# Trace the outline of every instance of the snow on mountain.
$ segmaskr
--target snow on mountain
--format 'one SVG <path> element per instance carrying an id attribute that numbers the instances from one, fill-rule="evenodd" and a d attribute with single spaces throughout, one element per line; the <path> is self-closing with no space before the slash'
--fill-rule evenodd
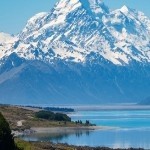
<path id="1" fill-rule="evenodd" d="M 6 55 L 7 53 L 7 55 L 11 53 L 12 52 L 7 52 L 7 50 L 9 50 L 15 41 L 15 37 L 9 34 L 3 33 L 4 32 L 0 32 L 0 58 L 4 57 Z"/>
<path id="2" fill-rule="evenodd" d="M 9 48 L 5 48 L 7 52 L 6 52 L 5 56 L 11 55 L 9 53 L 15 52 L 21 57 L 28 59 L 35 59 L 50 62 L 57 58 L 67 60 L 65 61 L 79 62 L 86 63 L 86 59 L 89 54 L 93 52 L 100 55 L 105 59 L 117 65 L 125 65 L 130 64 L 132 61 L 145 62 L 143 63 L 150 62 L 150 19 L 148 18 L 142 13 L 124 6 L 120 9 L 110 11 L 108 7 L 100 0 L 86 0 L 88 1 L 80 0 L 60 0 L 50 12 L 43 12 L 36 15 L 29 20 L 26 25 L 22 32 L 18 35 L 18 39 Z M 0 59 L 1 57 L 5 55 L 1 55 Z"/>
<path id="3" fill-rule="evenodd" d="M 6 43 L 12 40 L 13 38 L 14 37 L 10 35 L 2 32 L 0 34 L 0 43 Z"/>
<path id="4" fill-rule="evenodd" d="M 25 28 L 19 34 L 14 37 L 0 33 L 0 87 L 1 103 L 24 104 L 30 103 L 63 104 L 91 104 L 129 102 L 136 102 L 149 96 L 150 86 L 150 19 L 141 12 L 139 12 L 126 6 L 116 10 L 110 11 L 108 7 L 100 0 L 60 0 L 50 12 L 44 12 L 37 14 L 27 21 Z M 10 94 L 5 94 L 6 92 Z"/>
<path id="5" fill-rule="evenodd" d="M 149 53 L 150 47 L 150 30 L 146 27 L 150 25 L 148 25 L 149 19 L 145 17 L 145 18 L 147 21 L 146 23 L 142 21 L 143 19 L 143 17 L 141 17 L 141 13 L 127 7 L 128 6 L 123 6 L 122 8 L 111 12 L 109 16 L 106 16 L 108 17 L 104 19 L 104 23 L 111 34 L 115 37 L 116 41 L 115 44 L 116 48 L 120 48 L 122 51 L 124 53 L 132 59 L 142 62 L 147 61 L 149 62 L 150 57 Z"/>

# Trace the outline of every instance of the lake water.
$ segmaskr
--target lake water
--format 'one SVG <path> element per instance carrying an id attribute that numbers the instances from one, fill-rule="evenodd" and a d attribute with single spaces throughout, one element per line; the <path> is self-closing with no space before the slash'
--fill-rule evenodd
<path id="1" fill-rule="evenodd" d="M 100 130 L 90 131 L 80 130 L 72 132 L 68 132 L 58 133 L 57 132 L 52 134 L 46 133 L 48 134 L 35 134 L 28 136 L 23 137 L 24 140 L 33 141 L 50 141 L 58 143 L 66 143 L 74 145 L 78 145 L 99 146 L 104 146 L 114 148 L 126 148 L 133 147 L 137 148 L 142 147 L 140 148 L 150 149 L 150 110 L 133 110 L 135 111 L 127 110 L 124 110 L 120 111 L 80 111 L 70 114 L 69 114 L 72 119 L 72 120 L 76 121 L 77 120 L 81 120 L 83 121 L 88 120 L 92 123 L 96 124 L 98 126 L 103 126 L 116 127 L 112 129 Z"/>

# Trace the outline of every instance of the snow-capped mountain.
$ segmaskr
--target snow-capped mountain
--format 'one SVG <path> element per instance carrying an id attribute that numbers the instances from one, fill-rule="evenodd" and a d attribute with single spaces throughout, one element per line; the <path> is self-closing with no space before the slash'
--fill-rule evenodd
<path id="1" fill-rule="evenodd" d="M 140 12 L 125 6 L 119 9 L 111 11 L 101 0 L 60 0 L 50 12 L 44 12 L 37 14 L 30 19 L 28 21 L 24 29 L 19 34 L 14 37 L 9 37 L 0 35 L 0 94 L 4 92 L 7 89 L 10 93 L 12 101 L 17 99 L 17 93 L 19 98 L 23 95 L 23 100 L 31 99 L 32 100 L 44 98 L 46 102 L 49 100 L 66 101 L 70 99 L 74 99 L 79 103 L 84 102 L 85 99 L 92 103 L 93 101 L 102 102 L 105 98 L 106 102 L 115 101 L 137 101 L 147 96 L 150 89 L 148 85 L 150 73 L 149 69 L 150 63 L 150 19 Z M 10 99 L 10 95 L 4 95 L 2 100 Z M 140 90 L 146 87 L 145 91 Z M 19 89 L 19 93 L 15 92 Z M 137 91 L 139 95 L 135 94 Z M 14 85 L 11 87 L 8 85 Z"/>
<path id="2" fill-rule="evenodd" d="M 2 32 L 0 34 L 0 58 L 4 57 L 6 54 L 7 56 L 6 51 L 8 48 L 9 50 L 11 46 L 15 41 L 15 37 L 10 35 L 11 34 L 7 34 Z"/>
<path id="3" fill-rule="evenodd" d="M 13 40 L 14 37 L 9 34 L 8 34 L 1 32 L 0 35 L 0 41 L 1 45 L 3 43 L 8 43 L 12 40 Z"/>
<path id="4" fill-rule="evenodd" d="M 150 62 L 150 20 L 142 13 L 124 6 L 120 9 L 110 11 L 106 5 L 100 0 L 89 0 L 85 1 L 81 0 L 60 0 L 50 12 L 46 13 L 40 13 L 31 18 L 23 30 L 18 36 L 18 41 L 16 41 L 15 46 L 11 51 L 18 53 L 20 57 L 23 57 L 29 59 L 38 59 L 43 60 L 50 61 L 56 57 L 57 58 L 69 60 L 76 62 L 81 62 L 85 63 L 87 55 L 88 55 L 92 52 L 97 53 L 109 61 L 117 65 L 122 65 L 129 64 L 133 60 L 141 62 Z M 8 50 L 8 55 L 10 55 L 10 50 Z"/>

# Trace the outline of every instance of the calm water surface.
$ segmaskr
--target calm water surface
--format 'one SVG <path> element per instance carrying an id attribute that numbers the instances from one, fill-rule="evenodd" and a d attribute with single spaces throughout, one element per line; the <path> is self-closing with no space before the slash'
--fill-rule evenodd
<path id="1" fill-rule="evenodd" d="M 50 141 L 58 143 L 66 143 L 76 145 L 100 146 L 105 146 L 115 148 L 126 148 L 133 147 L 137 148 L 142 147 L 140 148 L 150 149 L 150 110 L 142 110 L 138 111 L 133 110 L 135 111 L 80 111 L 75 113 L 69 114 L 72 119 L 72 120 L 76 121 L 77 120 L 82 120 L 83 122 L 86 120 L 90 120 L 90 122 L 95 124 L 97 125 L 104 126 L 117 127 L 110 130 L 105 129 L 107 130 L 84 131 L 80 130 L 72 132 L 73 131 L 69 132 L 57 133 L 58 132 L 51 134 L 35 134 L 28 136 L 21 137 L 25 140 L 30 141 Z"/>

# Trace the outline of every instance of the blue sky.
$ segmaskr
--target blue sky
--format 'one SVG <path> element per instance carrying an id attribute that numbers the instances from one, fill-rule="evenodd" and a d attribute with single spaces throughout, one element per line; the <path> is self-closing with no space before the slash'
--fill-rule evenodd
<path id="1" fill-rule="evenodd" d="M 38 12 L 49 11 L 58 0 L 0 0 L 0 32 L 5 32 L 13 34 L 15 34 L 21 31 L 25 25 L 28 19 Z M 150 16 L 150 10 L 149 8 L 150 4 L 150 0 L 104 0 L 105 4 L 110 8 L 112 9 L 119 8 L 124 5 L 126 5 L 132 8 L 143 11 L 149 18 Z"/>

